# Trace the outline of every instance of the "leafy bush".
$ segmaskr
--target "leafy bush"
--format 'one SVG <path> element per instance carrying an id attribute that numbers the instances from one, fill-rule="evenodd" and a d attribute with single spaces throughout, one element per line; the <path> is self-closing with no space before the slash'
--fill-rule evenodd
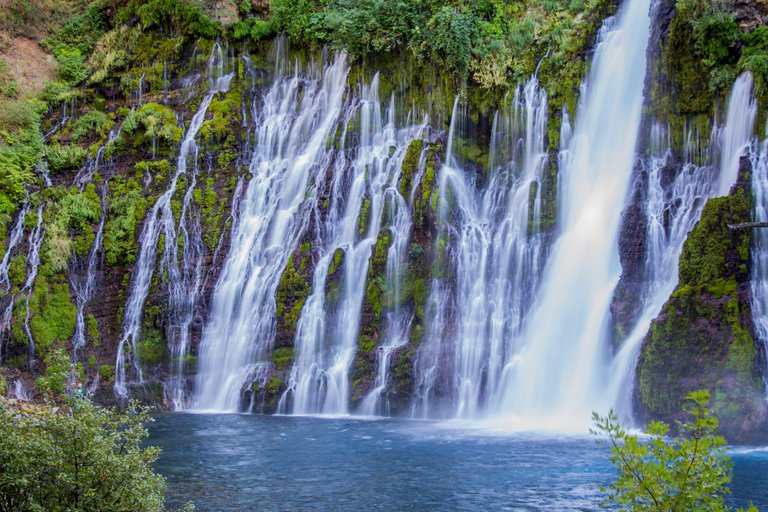
<path id="1" fill-rule="evenodd" d="M 40 392 L 45 395 L 63 395 L 66 391 L 67 383 L 70 375 L 71 361 L 67 353 L 64 349 L 60 348 L 49 352 L 45 357 L 44 361 L 46 365 L 46 375 L 37 379 L 35 383 Z"/>
<path id="2" fill-rule="evenodd" d="M 147 103 L 137 110 L 131 111 L 126 118 L 122 126 L 121 136 L 117 138 L 119 142 L 123 142 L 126 137 L 142 131 L 146 137 L 159 139 L 171 145 L 178 144 L 181 139 L 183 130 L 176 125 L 176 119 L 173 110 L 166 106 L 155 103 Z"/>
<path id="3" fill-rule="evenodd" d="M 222 29 L 220 23 L 209 18 L 196 6 L 181 0 L 132 0 L 127 6 L 118 12 L 116 19 L 118 25 L 127 23 L 130 18 L 137 17 L 145 29 L 155 28 L 160 29 L 169 34 L 177 33 L 206 38 L 211 40 L 221 35 Z"/>
<path id="4" fill-rule="evenodd" d="M 83 81 L 88 76 L 88 72 L 85 66 L 85 57 L 79 49 L 71 47 L 65 47 L 54 50 L 54 55 L 59 64 L 58 78 L 65 83 L 69 85 L 76 85 Z"/>
<path id="5" fill-rule="evenodd" d="M 128 265 L 135 261 L 137 249 L 134 242 L 135 234 L 137 227 L 146 214 L 147 202 L 138 187 L 116 196 L 109 207 L 109 214 L 104 233 L 104 241 L 105 261 L 109 266 L 122 265 Z"/>
<path id="6" fill-rule="evenodd" d="M 166 341 L 162 332 L 155 328 L 147 328 L 144 331 L 137 345 L 137 357 L 142 364 L 153 365 L 162 361 L 166 354 Z"/>
<path id="7" fill-rule="evenodd" d="M 51 37 L 42 42 L 44 46 L 55 53 L 56 49 L 67 47 L 78 50 L 83 55 L 90 53 L 94 48 L 98 40 L 108 29 L 109 21 L 106 15 L 105 8 L 109 5 L 105 2 L 92 2 L 83 9 L 82 13 L 69 17 L 60 29 L 55 32 Z"/>
<path id="8" fill-rule="evenodd" d="M 744 35 L 745 46 L 742 52 L 739 64 L 739 68 L 752 72 L 755 79 L 756 87 L 759 93 L 768 97 L 768 26 L 763 25 L 755 28 L 752 33 Z"/>
<path id="9" fill-rule="evenodd" d="M 9 72 L 7 63 L 4 60 L 0 59 L 0 97 L 4 96 L 10 98 L 16 97 L 17 91 L 17 84 L 14 77 Z"/>
<path id="10" fill-rule="evenodd" d="M 370 53 L 389 52 L 405 48 L 415 28 L 425 23 L 424 11 L 418 2 L 398 0 L 394 1 L 376 0 L 334 0 L 323 15 L 315 15 L 314 19 L 321 21 L 328 38 L 336 48 L 344 48 L 354 56 L 364 56 Z"/>
<path id="11" fill-rule="evenodd" d="M 644 431 L 650 438 L 645 441 L 625 431 L 618 423 L 616 416 L 611 411 L 606 418 L 593 413 L 593 419 L 597 430 L 592 433 L 604 436 L 612 448 L 611 460 L 618 469 L 618 480 L 603 490 L 609 492 L 605 504 L 609 506 L 616 505 L 620 510 L 658 512 L 692 511 L 697 510 L 714 512 L 731 510 L 724 504 L 724 496 L 730 492 L 728 485 L 731 479 L 731 463 L 725 452 L 725 439 L 717 434 L 718 420 L 706 406 L 709 401 L 709 394 L 706 390 L 689 393 L 684 409 L 692 419 L 678 424 L 679 435 L 669 440 L 670 426 L 662 422 L 652 422 Z M 750 507 L 750 511 L 757 512 L 756 508 Z"/>
<path id="12" fill-rule="evenodd" d="M 472 17 L 457 12 L 451 6 L 444 6 L 430 20 L 427 27 L 427 36 L 428 46 L 433 55 L 441 59 L 448 67 L 456 72 L 461 76 L 465 77 L 469 69 L 472 47 L 472 42 L 475 32 L 475 23 Z"/>
<path id="13" fill-rule="evenodd" d="M 311 41 L 316 38 L 317 34 L 313 34 L 308 30 L 312 23 L 312 17 L 315 13 L 316 3 L 312 0 L 272 0 L 270 3 L 273 23 L 278 31 L 286 32 L 291 39 L 301 41 L 306 40 Z"/>
<path id="14" fill-rule="evenodd" d="M 8 402 L 0 401 L 0 510 L 25 512 L 44 510 L 53 512 L 107 510 L 141 512 L 158 512 L 164 509 L 165 479 L 152 469 L 159 452 L 159 448 L 142 446 L 147 434 L 144 423 L 151 421 L 148 410 L 132 407 L 122 413 L 94 405 L 87 399 L 71 399 L 65 407 L 26 406 L 20 411 Z"/>
<path id="15" fill-rule="evenodd" d="M 75 120 L 71 129 L 71 138 L 73 142 L 79 142 L 85 139 L 88 135 L 93 134 L 98 138 L 104 137 L 114 124 L 104 113 L 97 110 L 92 110 Z"/>
<path id="16" fill-rule="evenodd" d="M 37 279 L 34 290 L 29 299 L 29 308 L 35 313 L 30 320 L 30 326 L 36 345 L 37 354 L 45 354 L 50 347 L 57 343 L 65 343 L 74 333 L 76 318 L 76 307 L 71 303 L 69 285 L 65 282 L 53 282 L 49 283 L 47 278 L 42 272 Z"/>
<path id="17" fill-rule="evenodd" d="M 49 169 L 53 172 L 57 172 L 78 169 L 82 167 L 85 161 L 87 152 L 82 148 L 76 145 L 58 145 L 47 146 L 45 151 Z"/>

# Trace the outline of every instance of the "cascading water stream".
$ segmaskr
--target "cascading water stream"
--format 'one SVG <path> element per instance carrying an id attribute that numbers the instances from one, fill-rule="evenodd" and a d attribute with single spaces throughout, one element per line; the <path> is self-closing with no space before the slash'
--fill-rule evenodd
<path id="1" fill-rule="evenodd" d="M 104 193 L 102 193 L 101 206 L 102 211 L 94 241 L 90 249 L 85 268 L 85 276 L 80 276 L 79 282 L 72 279 L 72 286 L 76 295 L 76 313 L 75 332 L 72 339 L 72 347 L 74 353 L 80 350 L 85 344 L 85 335 L 86 329 L 84 312 L 86 305 L 90 302 L 93 297 L 96 283 L 96 274 L 99 269 L 103 252 L 103 235 L 107 209 L 105 203 Z"/>
<path id="2" fill-rule="evenodd" d="M 651 324 L 678 283 L 678 260 L 688 234 L 694 227 L 707 200 L 716 195 L 728 192 L 735 182 L 741 156 L 749 149 L 756 112 L 756 106 L 753 99 L 751 76 L 747 72 L 734 83 L 730 94 L 725 125 L 720 129 L 715 127 L 704 150 L 696 134 L 690 128 L 685 135 L 684 160 L 681 170 L 670 185 L 664 185 L 666 167 L 672 162 L 668 130 L 657 125 L 652 128 L 652 155 L 645 164 L 648 168 L 647 197 L 644 206 L 648 220 L 644 283 L 641 301 L 642 306 L 634 326 L 612 362 L 608 389 L 609 401 L 626 419 L 632 419 L 632 394 L 635 370 L 641 344 Z M 713 162 L 713 149 L 720 146 L 719 162 Z"/>
<path id="3" fill-rule="evenodd" d="M 522 88 L 518 88 L 511 103 L 496 115 L 492 131 L 488 183 L 482 190 L 459 169 L 452 157 L 452 150 L 457 112 L 455 107 L 447 151 L 448 159 L 440 174 L 440 207 L 441 238 L 445 240 L 446 264 L 455 263 L 456 282 L 450 303 L 455 305 L 456 338 L 452 372 L 453 414 L 459 417 L 476 417 L 484 399 L 496 396 L 504 364 L 516 351 L 521 324 L 538 284 L 543 253 L 543 241 L 539 229 L 541 210 L 541 190 L 548 157 L 545 145 L 547 122 L 547 95 L 538 86 L 538 80 L 534 77 Z M 429 340 L 440 344 L 446 327 L 444 314 L 433 315 L 425 347 L 420 352 L 417 365 L 423 393 L 429 395 L 433 380 L 447 354 L 431 345 Z M 448 283 L 433 282 L 431 304 L 438 307 L 445 302 Z"/>
<path id="4" fill-rule="evenodd" d="M 255 148 L 249 167 L 253 177 L 240 204 L 240 213 L 232 228 L 231 249 L 213 293 L 209 321 L 204 330 L 199 355 L 200 366 L 196 384 L 197 394 L 195 408 L 202 410 L 235 411 L 241 407 L 241 389 L 259 374 L 264 365 L 271 364 L 268 359 L 275 333 L 275 293 L 285 266 L 306 228 L 318 184 L 331 160 L 331 152 L 324 148 L 341 113 L 348 68 L 345 54 L 337 55 L 332 63 L 326 66 L 320 79 L 302 76 L 297 64 L 292 76 L 283 76 L 282 48 L 278 48 L 275 82 L 263 97 L 263 109 L 257 120 Z"/>
<path id="5" fill-rule="evenodd" d="M 359 410 L 361 414 L 369 416 L 378 415 L 389 416 L 389 408 L 386 394 L 389 377 L 390 356 L 393 352 L 407 343 L 412 316 L 402 306 L 399 299 L 401 291 L 403 277 L 402 272 L 406 265 L 406 255 L 412 223 L 410 206 L 395 188 L 389 188 L 385 193 L 385 200 L 389 201 L 389 217 L 393 221 L 388 229 L 391 240 L 387 255 L 386 271 L 387 289 L 387 303 L 395 305 L 386 311 L 386 332 L 384 341 L 377 350 L 376 359 L 376 374 L 372 389 L 362 401 Z M 414 181 L 414 190 L 419 181 Z M 422 167 L 425 159 L 422 153 Z"/>
<path id="6" fill-rule="evenodd" d="M 750 72 L 744 72 L 736 81 L 732 87 L 729 97 L 729 105 L 725 124 L 721 137 L 721 148 L 720 179 L 718 189 L 718 195 L 723 196 L 728 195 L 731 187 L 736 181 L 739 167 L 739 157 L 747 151 L 752 141 L 755 120 L 757 112 L 757 106 L 753 91 L 753 79 Z"/>
<path id="7" fill-rule="evenodd" d="M 754 231 L 751 252 L 751 264 L 752 316 L 757 337 L 762 349 L 763 371 L 766 393 L 766 400 L 768 400 L 768 229 L 762 228 Z M 752 185 L 755 203 L 754 208 L 754 220 L 758 222 L 768 222 L 768 123 L 765 132 L 765 138 L 760 148 L 756 143 L 752 155 Z"/>
<path id="8" fill-rule="evenodd" d="M 632 395 L 634 387 L 634 374 L 641 344 L 647 333 L 652 321 L 656 318 L 678 282 L 678 261 L 686 238 L 697 222 L 706 201 L 716 193 L 717 167 L 711 165 L 697 166 L 693 162 L 709 162 L 711 150 L 691 151 L 692 133 L 687 133 L 686 138 L 689 142 L 681 169 L 671 184 L 665 184 L 665 176 L 672 161 L 668 129 L 657 124 L 652 127 L 651 155 L 644 164 L 647 170 L 646 197 L 643 207 L 647 220 L 643 287 L 641 291 L 641 307 L 633 328 L 623 342 L 611 365 L 608 391 L 609 401 L 624 418 L 632 420 Z M 701 144 L 695 143 L 694 148 L 700 148 Z M 715 142 L 716 132 L 710 141 Z"/>
<path id="9" fill-rule="evenodd" d="M 615 23 L 603 27 L 571 142 L 568 167 L 562 169 L 560 200 L 561 218 L 560 233 L 545 269 L 538 298 L 522 329 L 525 346 L 505 365 L 501 395 L 492 410 L 506 414 L 526 428 L 582 429 L 588 424 L 591 411 L 601 406 L 607 356 L 606 331 L 610 300 L 621 271 L 617 248 L 618 230 L 632 171 L 642 111 L 642 91 L 646 66 L 646 50 L 649 34 L 649 0 L 629 0 L 622 8 Z"/>
<path id="10" fill-rule="evenodd" d="M 26 310 L 24 325 L 25 332 L 27 336 L 29 345 L 29 357 L 30 361 L 34 360 L 35 354 L 35 344 L 29 323 L 31 312 L 29 306 L 29 300 L 33 290 L 38 273 L 40 262 L 40 252 L 44 239 L 45 227 L 43 221 L 43 215 L 44 205 L 41 204 L 38 208 L 37 215 L 37 223 L 30 235 L 28 243 L 29 247 L 27 262 L 27 278 L 22 292 L 26 294 L 25 306 Z"/>
<path id="11" fill-rule="evenodd" d="M 288 388 L 281 399 L 280 407 L 286 409 L 290 398 L 292 414 L 347 414 L 349 410 L 350 389 L 349 372 L 357 347 L 362 302 L 371 252 L 379 236 L 387 191 L 396 187 L 407 146 L 422 130 L 422 126 L 411 126 L 398 130 L 395 126 L 394 97 L 390 102 L 385 123 L 379 96 L 379 78 L 376 74 L 369 87 L 364 87 L 358 109 L 359 144 L 347 165 L 338 161 L 332 184 L 331 207 L 323 228 L 320 259 L 316 268 L 312 289 L 299 318 L 296 337 L 296 360 L 289 377 Z M 329 271 L 338 251 L 344 251 L 339 270 L 340 288 L 338 297 L 325 298 L 332 277 Z"/>
<path id="12" fill-rule="evenodd" d="M 25 200 L 11 233 L 6 250 L 0 263 L 0 290 L 9 291 L 11 284 L 9 278 L 9 270 L 12 256 L 14 250 L 21 240 L 23 236 L 26 215 L 29 210 L 29 202 Z"/>
<path id="13" fill-rule="evenodd" d="M 187 172 L 188 158 L 191 152 L 196 154 L 197 148 L 194 140 L 204 121 L 207 110 L 216 94 L 227 91 L 234 74 L 224 74 L 224 63 L 221 48 L 217 43 L 208 62 L 209 89 L 192 119 L 181 144 L 176 171 L 170 182 L 168 189 L 157 199 L 145 222 L 139 241 L 140 249 L 128 298 L 124 312 L 123 335 L 118 344 L 114 389 L 117 396 L 124 400 L 128 395 L 125 364 L 127 359 L 133 361 L 139 382 L 143 382 L 142 372 L 136 353 L 142 324 L 144 304 L 148 293 L 155 267 L 158 242 L 162 233 L 165 242 L 164 247 L 163 264 L 167 265 L 171 259 L 175 261 L 177 246 L 174 242 L 178 237 L 171 203 L 171 199 L 176 191 L 179 177 Z M 130 342 L 132 350 L 130 354 L 126 354 L 125 347 Z"/>

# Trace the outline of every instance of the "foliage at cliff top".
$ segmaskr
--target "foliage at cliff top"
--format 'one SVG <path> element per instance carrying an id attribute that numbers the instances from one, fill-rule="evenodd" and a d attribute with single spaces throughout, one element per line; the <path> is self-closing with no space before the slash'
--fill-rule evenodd
<path id="1" fill-rule="evenodd" d="M 670 426 L 663 422 L 653 422 L 644 429 L 649 439 L 643 440 L 622 428 L 613 412 L 604 418 L 593 414 L 596 430 L 592 432 L 611 445 L 611 460 L 618 470 L 617 480 L 602 491 L 607 492 L 606 504 L 610 507 L 618 506 L 620 510 L 658 512 L 708 511 L 712 512 L 733 510 L 724 503 L 724 496 L 730 493 L 731 463 L 725 452 L 725 439 L 717 434 L 718 420 L 707 407 L 710 395 L 705 390 L 689 393 L 683 408 L 689 419 L 677 425 L 678 436 L 670 439 Z M 751 505 L 747 512 L 757 512 L 757 508 Z"/>
<path id="2" fill-rule="evenodd" d="M 147 409 L 131 409 L 122 413 L 94 405 L 87 399 L 72 399 L 57 407 L 37 405 L 0 398 L 0 511 L 118 511 L 151 512 L 164 510 L 165 479 L 154 471 L 152 465 L 159 455 L 158 448 L 141 446 L 148 433 L 143 424 L 151 420 Z"/>
<path id="3" fill-rule="evenodd" d="M 407 51 L 426 61 L 439 63 L 461 80 L 468 79 L 482 87 L 505 87 L 531 75 L 545 56 L 552 68 L 571 67 L 585 56 L 588 44 L 605 17 L 611 13 L 616 2 L 612 0 L 528 0 L 517 2 L 498 0 L 457 1 L 453 0 L 323 0 L 316 2 L 305 0 L 272 0 L 270 24 L 273 32 L 286 32 L 292 40 L 346 50 L 354 57 L 364 57 L 376 54 Z M 236 27 L 236 34 L 246 33 L 244 25 L 253 26 L 252 36 L 264 36 L 267 27 L 258 22 L 247 21 Z"/>

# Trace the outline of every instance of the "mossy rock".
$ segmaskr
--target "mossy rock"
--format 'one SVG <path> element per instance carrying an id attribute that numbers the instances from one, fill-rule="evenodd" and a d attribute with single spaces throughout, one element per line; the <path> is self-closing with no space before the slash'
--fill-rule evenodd
<path id="1" fill-rule="evenodd" d="M 728 197 L 710 199 L 703 209 L 701 218 L 685 242 L 680 261 L 680 283 L 655 320 L 643 343 L 637 368 L 636 391 L 640 411 L 647 419 L 678 420 L 685 396 L 695 389 L 707 389 L 715 399 L 713 409 L 720 420 L 721 430 L 730 440 L 739 442 L 754 441 L 765 428 L 768 412 L 764 396 L 765 389 L 758 367 L 757 345 L 751 334 L 752 326 L 750 307 L 749 256 L 750 230 L 729 230 L 728 225 L 749 221 L 751 216 L 751 197 L 745 177 L 749 168 L 747 160 L 743 158 L 740 180 Z"/>

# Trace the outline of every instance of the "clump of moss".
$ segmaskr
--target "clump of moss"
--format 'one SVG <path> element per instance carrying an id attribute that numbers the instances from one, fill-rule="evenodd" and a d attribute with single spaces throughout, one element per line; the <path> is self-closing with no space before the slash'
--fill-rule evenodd
<path id="1" fill-rule="evenodd" d="M 152 327 L 146 327 L 143 331 L 140 339 L 137 345 L 137 356 L 139 361 L 145 365 L 154 365 L 162 362 L 165 358 L 167 351 L 167 342 L 164 335 L 159 329 Z"/>
<path id="2" fill-rule="evenodd" d="M 67 342 L 74 332 L 75 324 L 76 308 L 70 300 L 70 291 L 67 282 L 50 282 L 45 274 L 41 273 L 37 278 L 33 292 L 29 299 L 29 307 L 33 314 L 30 320 L 30 329 L 32 333 L 38 355 L 45 354 L 49 348 L 55 344 L 62 344 Z"/>
<path id="3" fill-rule="evenodd" d="M 418 166 L 424 143 L 421 139 L 414 139 L 409 145 L 406 152 L 401 169 L 400 188 L 400 193 L 402 197 L 409 199 L 414 177 L 418 170 Z"/>
<path id="4" fill-rule="evenodd" d="M 135 261 L 138 248 L 135 242 L 135 234 L 141 222 L 145 217 L 149 201 L 143 195 L 141 189 L 134 179 L 126 181 L 115 180 L 113 190 L 114 194 L 110 203 L 104 231 L 104 243 L 105 261 L 109 266 L 129 265 Z"/>
<path id="5" fill-rule="evenodd" d="M 297 271 L 293 256 L 291 256 L 287 263 L 278 286 L 276 300 L 276 316 L 280 319 L 279 327 L 288 332 L 294 332 L 300 316 L 304 304 L 311 291 L 310 277 Z"/>

